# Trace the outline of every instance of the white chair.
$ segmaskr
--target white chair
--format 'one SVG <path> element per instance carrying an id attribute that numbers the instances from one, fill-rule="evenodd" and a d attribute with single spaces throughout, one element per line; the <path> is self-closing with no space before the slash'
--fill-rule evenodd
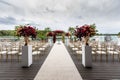
<path id="1" fill-rule="evenodd" d="M 9 55 L 11 57 L 11 61 L 15 58 L 13 57 L 19 53 L 19 51 L 12 48 L 12 45 L 8 47 L 7 52 L 8 50 L 7 55 L 7 60 Z"/>
<path id="2" fill-rule="evenodd" d="M 106 62 L 108 59 L 108 55 L 106 49 L 106 47 L 104 43 L 101 43 L 101 44 L 97 46 L 96 54 L 99 55 L 100 55 L 100 61 L 102 61 L 102 56 L 105 55 L 106 57 Z"/>
<path id="3" fill-rule="evenodd" d="M 95 44 L 91 46 L 92 48 L 92 58 L 94 55 L 95 58 L 95 62 L 97 59 L 97 51 L 96 53 L 97 49 L 97 44 Z"/>
<path id="4" fill-rule="evenodd" d="M 37 47 L 32 53 L 34 61 L 35 60 L 36 60 L 40 58 L 40 56 L 39 56 L 41 52 L 42 51 L 37 50 L 39 49 Z"/>
<path id="5" fill-rule="evenodd" d="M 2 61 L 5 54 L 6 56 L 7 52 L 7 48 L 5 46 L 1 45 L 0 46 L 0 56 Z"/>
<path id="6" fill-rule="evenodd" d="M 115 56 L 116 54 L 119 61 L 119 49 L 118 49 L 116 44 L 112 44 L 112 43 L 108 46 L 110 47 L 106 49 L 109 49 L 107 51 L 112 57 L 113 62 L 115 58 Z"/>

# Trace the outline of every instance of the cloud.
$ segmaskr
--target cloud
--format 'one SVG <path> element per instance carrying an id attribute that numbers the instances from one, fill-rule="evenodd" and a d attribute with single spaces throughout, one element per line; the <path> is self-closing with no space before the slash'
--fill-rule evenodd
<path id="1" fill-rule="evenodd" d="M 0 3 L 5 4 L 5 5 L 14 7 L 16 7 L 11 4 L 5 1 L 1 0 L 0 1 Z"/>
<path id="2" fill-rule="evenodd" d="M 17 24 L 17 22 L 15 18 L 11 17 L 0 17 L 0 24 L 4 24 L 8 25 Z"/>
<path id="3" fill-rule="evenodd" d="M 96 23 L 98 31 L 103 33 L 110 32 L 107 30 L 112 30 L 111 33 L 117 33 L 119 29 L 120 23 L 118 23 L 120 20 L 120 14 L 119 16 L 120 10 L 120 1 L 118 0 L 91 0 L 93 1 L 85 0 L 46 0 L 8 0 L 6 1 L 0 0 L 0 5 L 1 3 L 0 10 L 0 14 L 1 12 L 0 19 L 0 24 L 8 25 L 19 24 L 25 24 L 30 23 L 33 25 L 39 26 L 38 27 L 39 29 L 43 29 L 46 27 L 50 27 L 53 29 L 62 29 L 67 31 L 68 27 L 70 26 L 74 26 L 79 25 Z M 116 26 L 117 30 L 113 27 Z M 9 17 L 6 17 L 7 16 Z"/>

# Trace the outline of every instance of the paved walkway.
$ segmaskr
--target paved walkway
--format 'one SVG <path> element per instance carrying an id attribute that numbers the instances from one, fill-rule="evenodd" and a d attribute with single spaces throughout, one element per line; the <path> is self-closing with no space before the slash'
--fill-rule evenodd
<path id="1" fill-rule="evenodd" d="M 35 78 L 33 79 L 36 80 L 82 80 L 82 78 L 77 69 L 70 56 L 68 52 L 62 42 L 60 44 L 56 43 L 54 45 L 47 58 L 38 72 Z"/>

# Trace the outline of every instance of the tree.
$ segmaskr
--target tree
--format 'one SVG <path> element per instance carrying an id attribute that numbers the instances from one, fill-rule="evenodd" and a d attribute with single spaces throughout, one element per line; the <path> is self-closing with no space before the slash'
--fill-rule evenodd
<path id="1" fill-rule="evenodd" d="M 120 36 L 120 32 L 119 31 L 118 36 Z"/>
<path id="2" fill-rule="evenodd" d="M 46 31 L 44 32 L 50 32 L 52 30 L 48 27 L 47 26 L 44 30 Z"/>
<path id="3" fill-rule="evenodd" d="M 74 33 L 75 28 L 73 27 L 69 27 L 68 31 L 69 31 L 72 36 Z"/>
<path id="4" fill-rule="evenodd" d="M 15 30 L 16 30 L 21 26 L 15 26 Z"/>
<path id="5" fill-rule="evenodd" d="M 73 37 L 75 29 L 74 27 L 69 27 L 69 29 L 68 30 L 71 35 L 70 34 L 70 39 L 74 40 L 73 39 Z"/>
<path id="6" fill-rule="evenodd" d="M 0 36 L 14 36 L 15 34 L 14 35 L 15 31 L 13 30 L 0 30 Z"/>
<path id="7" fill-rule="evenodd" d="M 43 40 L 46 39 L 46 33 L 48 33 L 44 30 L 37 30 L 37 37 Z"/>
<path id="8" fill-rule="evenodd" d="M 120 32 L 117 34 L 120 35 Z"/>

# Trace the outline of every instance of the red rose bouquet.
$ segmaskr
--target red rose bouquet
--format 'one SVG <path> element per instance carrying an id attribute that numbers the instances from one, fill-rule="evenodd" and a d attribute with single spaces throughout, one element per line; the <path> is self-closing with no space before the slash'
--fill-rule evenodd
<path id="1" fill-rule="evenodd" d="M 90 37 L 91 37 L 95 35 L 97 30 L 94 28 L 96 28 L 95 24 L 91 25 L 84 25 L 80 27 L 76 27 L 75 34 L 80 40 L 83 40 L 84 39 L 85 44 L 88 45 L 89 36 Z"/>
<path id="2" fill-rule="evenodd" d="M 29 44 L 28 43 L 29 39 L 28 39 L 30 35 L 32 38 L 36 38 L 37 32 L 36 34 L 36 29 L 30 26 L 19 26 L 21 27 L 17 28 L 17 35 L 19 36 L 23 36 L 25 40 L 25 46 Z"/>

